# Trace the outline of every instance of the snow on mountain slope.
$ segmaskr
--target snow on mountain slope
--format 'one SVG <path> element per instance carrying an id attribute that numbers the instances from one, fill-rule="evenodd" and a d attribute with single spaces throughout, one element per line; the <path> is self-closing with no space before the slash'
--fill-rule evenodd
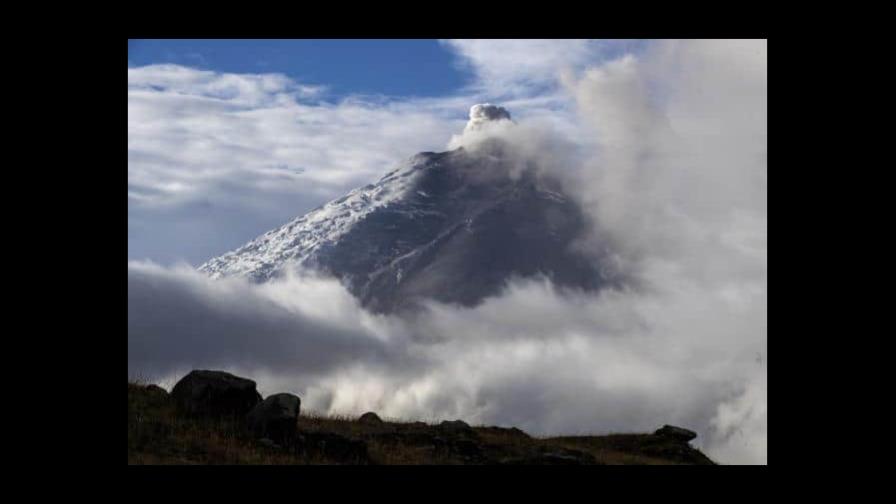
<path id="1" fill-rule="evenodd" d="M 462 148 L 440 153 L 419 153 L 377 182 L 358 189 L 265 234 L 234 251 L 208 261 L 198 269 L 216 278 L 237 275 L 264 282 L 296 264 L 338 277 L 363 305 L 376 312 L 392 312 L 415 308 L 425 299 L 471 306 L 500 291 L 511 278 L 546 275 L 558 285 L 592 290 L 613 283 L 595 262 L 575 252 L 572 245 L 586 227 L 584 214 L 574 201 L 564 195 L 560 182 L 536 173 L 535 166 L 521 166 L 502 141 L 494 140 L 471 151 Z M 478 130 L 484 120 L 509 120 L 509 114 L 494 106 L 477 106 L 471 112 L 471 121 Z"/>
<path id="2" fill-rule="evenodd" d="M 303 264 L 313 252 L 325 244 L 333 244 L 356 223 L 378 208 L 386 206 L 402 197 L 412 185 L 417 170 L 426 160 L 426 153 L 413 156 L 399 168 L 389 173 L 376 183 L 356 189 L 341 197 L 262 235 L 236 250 L 210 260 L 197 268 L 215 278 L 230 276 L 247 276 L 255 280 L 266 280 L 291 264 Z"/>

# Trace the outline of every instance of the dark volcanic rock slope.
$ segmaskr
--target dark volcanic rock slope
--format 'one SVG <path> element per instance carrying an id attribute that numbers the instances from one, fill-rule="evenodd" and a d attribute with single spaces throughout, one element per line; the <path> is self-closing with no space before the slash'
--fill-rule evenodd
<path id="1" fill-rule="evenodd" d="M 394 312 L 413 307 L 424 298 L 470 306 L 500 291 L 510 277 L 529 277 L 539 274 L 550 276 L 556 284 L 594 290 L 607 283 L 595 264 L 572 250 L 570 244 L 584 231 L 585 217 L 577 205 L 563 193 L 558 182 L 536 175 L 533 167 L 519 166 L 504 155 L 500 142 L 473 153 L 462 148 L 442 153 L 420 153 L 376 183 L 356 190 L 266 234 L 235 251 L 211 260 L 199 268 L 213 276 L 244 275 L 261 282 L 279 275 L 292 264 L 319 269 L 340 278 L 363 305 L 376 312 Z"/>

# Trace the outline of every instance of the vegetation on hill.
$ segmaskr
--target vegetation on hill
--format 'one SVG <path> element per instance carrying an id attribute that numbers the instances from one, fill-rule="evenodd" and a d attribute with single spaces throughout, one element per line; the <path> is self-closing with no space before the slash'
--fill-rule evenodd
<path id="1" fill-rule="evenodd" d="M 184 414 L 165 390 L 155 386 L 128 382 L 128 464 L 135 464 L 451 464 L 525 464 L 536 465 L 589 464 L 713 464 L 710 459 L 681 439 L 655 434 L 617 434 L 598 436 L 531 437 L 519 429 L 467 425 L 461 421 L 434 423 L 381 420 L 374 414 L 368 414 L 360 419 L 303 412 L 298 416 L 295 440 L 280 445 L 269 439 L 253 437 L 240 415 L 204 417 Z"/>

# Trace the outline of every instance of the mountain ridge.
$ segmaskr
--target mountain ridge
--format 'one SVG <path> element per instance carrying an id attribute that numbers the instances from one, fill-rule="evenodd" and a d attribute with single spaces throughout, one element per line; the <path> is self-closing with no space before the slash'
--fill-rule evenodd
<path id="1" fill-rule="evenodd" d="M 213 278 L 240 275 L 258 283 L 268 281 L 297 266 L 313 269 L 337 277 L 364 306 L 377 313 L 414 310 L 427 299 L 470 307 L 500 292 L 512 278 L 547 276 L 558 286 L 594 290 L 617 283 L 594 258 L 586 257 L 573 246 L 587 228 L 587 217 L 574 199 L 565 194 L 562 182 L 539 171 L 533 163 L 517 158 L 508 142 L 490 137 L 470 149 L 462 147 L 443 152 L 424 152 L 414 155 L 374 183 L 360 187 L 266 233 L 235 250 L 209 260 L 198 268 Z M 477 131 L 483 129 L 483 112 L 479 109 L 475 115 Z M 494 113 L 497 121 L 509 121 L 509 114 Z"/>

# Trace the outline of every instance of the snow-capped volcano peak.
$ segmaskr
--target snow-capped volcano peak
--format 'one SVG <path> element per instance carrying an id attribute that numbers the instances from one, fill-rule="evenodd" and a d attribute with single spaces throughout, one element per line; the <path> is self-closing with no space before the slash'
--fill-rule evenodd
<path id="1" fill-rule="evenodd" d="M 338 277 L 365 306 L 380 313 L 413 308 L 426 299 L 472 306 L 491 295 L 497 294 L 510 278 L 545 274 L 557 284 L 592 290 L 607 283 L 596 264 L 576 253 L 571 245 L 585 227 L 584 215 L 575 202 L 564 195 L 560 184 L 528 168 L 521 173 L 511 156 L 504 156 L 503 143 L 487 150 L 458 148 L 444 153 L 419 153 L 375 183 L 357 189 L 247 243 L 243 247 L 206 262 L 198 269 L 214 277 L 237 275 L 264 282 L 297 264 Z M 491 122 L 511 121 L 506 109 L 483 103 L 472 107 L 468 127 L 478 128 Z"/>

